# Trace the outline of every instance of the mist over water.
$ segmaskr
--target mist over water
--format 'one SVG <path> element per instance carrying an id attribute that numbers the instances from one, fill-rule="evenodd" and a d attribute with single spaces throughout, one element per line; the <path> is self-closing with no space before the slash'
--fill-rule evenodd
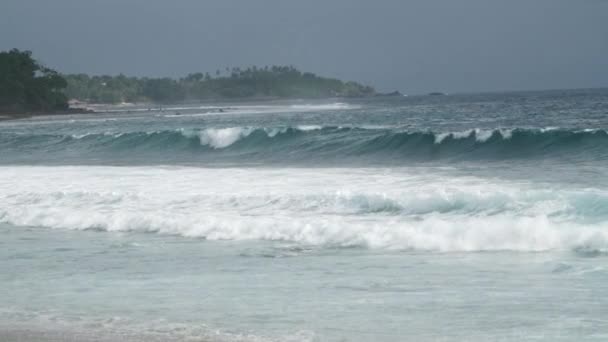
<path id="1" fill-rule="evenodd" d="M 145 336 L 161 340 L 200 338 L 223 341 L 431 341 L 544 340 L 563 341 L 602 340 L 608 330 L 605 257 L 608 250 L 608 93 L 605 89 L 572 91 L 387 98 L 342 101 L 245 103 L 214 106 L 175 106 L 160 111 L 139 107 L 113 107 L 108 113 L 75 117 L 53 116 L 0 123 L 0 282 L 7 296 L 0 298 L 0 321 L 5 325 L 53 329 L 103 336 Z"/>

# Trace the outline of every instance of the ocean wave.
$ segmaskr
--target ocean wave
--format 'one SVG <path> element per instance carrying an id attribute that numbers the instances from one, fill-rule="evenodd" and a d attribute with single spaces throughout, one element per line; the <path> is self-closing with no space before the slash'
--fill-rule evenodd
<path id="1" fill-rule="evenodd" d="M 146 150 L 159 152 L 168 151 L 173 155 L 199 150 L 199 155 L 203 157 L 210 153 L 212 157 L 221 157 L 223 152 L 239 152 L 238 156 L 241 161 L 249 155 L 282 161 L 296 159 L 301 160 L 325 158 L 334 160 L 363 158 L 367 157 L 394 162 L 399 160 L 470 159 L 503 159 L 592 155 L 602 159 L 608 157 L 608 132 L 600 129 L 590 129 L 572 130 L 555 128 L 541 129 L 475 129 L 453 132 L 407 131 L 395 129 L 328 126 L 302 126 L 291 127 L 231 127 L 167 130 L 140 132 L 120 132 L 84 133 L 68 135 L 52 134 L 24 134 L 0 133 L 0 146 L 8 152 L 19 152 L 23 150 L 34 150 L 60 152 L 63 146 L 72 150 L 80 148 L 90 153 L 106 151 L 128 153 L 132 151 Z"/>
<path id="2" fill-rule="evenodd" d="M 308 217 L 266 216 L 247 216 L 212 214 L 188 216 L 176 215 L 171 216 L 166 213 L 137 213 L 122 211 L 110 213 L 56 209 L 50 210 L 39 210 L 21 211 L 18 216 L 4 211 L 0 217 L 0 222 L 21 226 L 34 226 L 58 229 L 89 230 L 112 232 L 137 232 L 154 233 L 212 240 L 258 240 L 295 242 L 308 245 L 327 247 L 359 247 L 377 249 L 413 250 L 446 252 L 463 251 L 537 251 L 560 250 L 608 252 L 608 224 L 585 225 L 555 221 L 545 216 L 521 217 L 506 215 L 480 216 L 431 216 L 415 220 L 399 218 L 377 221 L 335 216 Z"/>
<path id="3" fill-rule="evenodd" d="M 601 252 L 608 252 L 608 193 L 600 190 L 569 190 L 532 188 L 515 184 L 486 183 L 479 180 L 471 182 L 437 177 L 398 175 L 381 177 L 375 186 L 365 174 L 345 175 L 343 171 L 316 173 L 304 170 L 252 171 L 202 169 L 182 170 L 160 170 L 141 168 L 33 168 L 17 167 L 3 170 L 0 179 L 0 223 L 23 227 L 44 227 L 54 229 L 155 233 L 213 240 L 255 240 L 286 241 L 321 247 L 357 247 L 379 249 L 450 251 L 491 251 L 506 250 L 529 251 L 563 250 Z M 10 181 L 17 175 L 27 180 L 27 184 L 15 184 Z"/>

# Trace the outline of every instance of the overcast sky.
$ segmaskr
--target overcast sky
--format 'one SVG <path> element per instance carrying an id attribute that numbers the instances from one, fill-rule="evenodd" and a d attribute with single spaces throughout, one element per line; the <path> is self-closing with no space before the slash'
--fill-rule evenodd
<path id="1" fill-rule="evenodd" d="M 458 92 L 593 87 L 608 87 L 608 0 L 289 0 L 0 0 L 0 49 L 18 48 L 32 50 L 37 58 L 49 66 L 66 73 L 116 74 L 121 73 L 138 76 L 180 76 L 197 71 L 211 71 L 228 66 L 292 64 L 306 71 L 370 84 L 381 90 L 398 90 L 411 94 L 435 91 Z"/>

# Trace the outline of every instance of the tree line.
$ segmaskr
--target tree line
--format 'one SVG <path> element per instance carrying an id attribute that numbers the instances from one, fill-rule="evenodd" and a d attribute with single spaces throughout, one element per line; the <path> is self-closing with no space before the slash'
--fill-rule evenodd
<path id="1" fill-rule="evenodd" d="M 163 78 L 145 78 L 128 77 L 124 75 L 112 76 L 91 76 L 84 74 L 65 75 L 67 83 L 66 94 L 70 98 L 97 103 L 144 102 L 155 102 L 162 103 L 192 100 L 250 98 L 313 98 L 336 97 L 361 97 L 375 94 L 375 89 L 355 82 L 345 82 L 335 79 L 321 77 L 309 72 L 302 72 L 291 66 L 269 66 L 261 68 L 251 67 L 245 69 L 237 68 L 228 68 L 222 71 L 218 70 L 214 73 L 193 73 L 179 79 Z"/>
<path id="2" fill-rule="evenodd" d="M 68 98 L 93 103 L 148 102 L 164 103 L 218 99 L 258 98 L 315 98 L 338 97 L 359 97 L 375 95 L 375 89 L 355 82 L 344 82 L 337 79 L 321 77 L 309 72 L 302 72 L 291 66 L 275 66 L 239 68 L 228 68 L 211 73 L 193 73 L 178 79 L 166 78 L 128 77 L 124 75 L 112 76 L 91 76 L 84 74 L 63 75 L 41 64 L 34 59 L 31 52 L 14 49 L 0 53 L 0 112 L 14 113 L 44 111 L 50 112 L 68 110 Z"/>
<path id="3" fill-rule="evenodd" d="M 21 51 L 16 49 L 0 53 L 0 112 L 18 113 L 23 112 L 64 110 L 68 108 L 67 96 L 63 91 L 67 86 L 67 80 L 55 71 L 40 64 L 33 58 L 30 51 Z"/>

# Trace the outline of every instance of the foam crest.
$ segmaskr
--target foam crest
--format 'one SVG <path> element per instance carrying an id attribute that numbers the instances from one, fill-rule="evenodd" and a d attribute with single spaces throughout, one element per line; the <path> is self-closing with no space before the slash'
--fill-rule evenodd
<path id="1" fill-rule="evenodd" d="M 482 143 L 487 142 L 491 138 L 496 135 L 500 136 L 501 140 L 507 140 L 512 139 L 513 129 L 507 129 L 485 130 L 476 128 L 474 129 L 462 131 L 441 133 L 431 133 L 435 136 L 434 144 L 441 144 L 445 139 L 449 137 L 456 140 L 463 139 L 467 139 L 473 137 L 475 138 L 475 141 Z"/>
<path id="2" fill-rule="evenodd" d="M 31 226 L 58 229 L 158 233 L 213 240 L 256 240 L 287 241 L 316 246 L 326 246 L 451 251 L 482 251 L 505 250 L 531 251 L 558 250 L 608 250 L 608 194 L 600 190 L 561 190 L 511 183 L 454 177 L 445 178 L 438 174 L 411 174 L 406 171 L 370 170 L 347 171 L 340 169 L 313 170 L 287 169 L 274 170 L 121 168 L 83 167 L 38 168 L 33 167 L 0 167 L 0 222 L 18 226 Z M 26 181 L 16 184 L 12 181 L 17 176 Z"/>
<path id="3" fill-rule="evenodd" d="M 249 128 L 232 127 L 230 128 L 212 129 L 212 128 L 201 131 L 199 135 L 201 144 L 210 146 L 214 148 L 219 149 L 227 147 L 231 145 L 240 139 L 249 135 L 253 130 Z"/>
<path id="4" fill-rule="evenodd" d="M 297 126 L 296 128 L 301 131 L 312 131 L 319 130 L 323 129 L 323 127 L 318 125 L 299 125 L 301 126 Z"/>
<path id="5" fill-rule="evenodd" d="M 219 214 L 169 216 L 169 213 L 136 213 L 125 211 L 106 213 L 86 211 L 64 210 L 59 209 L 51 210 L 20 211 L 17 215 L 2 213 L 1 221 L 21 226 L 39 226 L 58 229 L 93 230 L 112 232 L 142 232 L 175 235 L 212 240 L 252 240 L 289 241 L 309 245 L 325 247 L 358 247 L 388 249 L 438 251 L 446 252 L 457 251 L 499 251 L 503 250 L 522 251 L 572 250 L 608 251 L 608 224 L 589 226 L 578 224 L 555 222 L 545 216 L 523 217 L 500 215 L 475 217 L 458 215 L 447 217 L 432 215 L 419 220 L 405 219 L 372 220 L 333 216 L 310 217 L 264 216 L 246 216 Z"/>
<path id="6" fill-rule="evenodd" d="M 266 162 L 287 162 L 296 161 L 302 163 L 312 159 L 316 162 L 361 159 L 389 163 L 439 159 L 456 160 L 490 160 L 538 158 L 557 158 L 566 157 L 599 160 L 608 159 L 608 133 L 602 129 L 584 130 L 541 129 L 476 129 L 451 132 L 405 131 L 383 127 L 301 126 L 196 128 L 156 131 L 87 133 L 67 135 L 49 134 L 0 133 L 0 144 L 6 154 L 20 160 L 29 158 L 38 161 L 47 159 L 61 160 L 65 157 L 75 156 L 77 151 L 102 161 L 118 152 L 123 156 L 133 152 L 137 158 L 139 150 L 148 150 L 157 152 L 146 156 L 165 160 L 168 155 L 174 160 L 178 158 L 205 158 L 222 156 L 222 151 L 240 141 L 248 142 L 235 148 L 246 149 L 249 154 L 237 154 L 238 161 L 250 162 L 249 156 L 264 157 Z M 235 154 L 228 154 L 226 158 L 234 158 Z"/>
<path id="7" fill-rule="evenodd" d="M 343 110 L 360 108 L 360 106 L 339 102 L 334 103 L 326 104 L 301 104 L 291 105 L 290 108 L 297 110 L 303 110 L 307 111 L 314 110 Z"/>

